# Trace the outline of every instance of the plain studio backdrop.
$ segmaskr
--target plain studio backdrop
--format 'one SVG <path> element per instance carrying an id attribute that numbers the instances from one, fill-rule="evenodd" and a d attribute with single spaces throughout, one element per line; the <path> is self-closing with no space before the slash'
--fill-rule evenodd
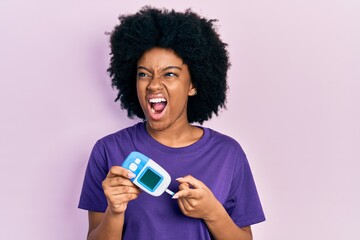
<path id="1" fill-rule="evenodd" d="M 138 119 L 130 120 L 114 101 L 116 93 L 112 90 L 106 69 L 109 63 L 109 37 L 103 33 L 113 30 L 120 14 L 134 13 L 146 4 L 180 10 L 191 8 L 202 16 L 219 19 L 216 25 L 223 41 L 227 42 L 232 64 L 229 74 L 229 91 L 227 109 L 204 125 L 231 136 L 240 142 L 248 156 L 267 218 L 266 222 L 253 226 L 254 240 L 357 239 L 360 235 L 360 173 L 360 0 L 310 0 L 198 1 L 126 1 L 114 0 L 100 1 L 70 0 L 54 1 L 36 0 L 32 1 L 2 0 L 0 4 L 0 109 L 1 113 L 0 138 L 1 204 L 0 239 L 74 239 L 85 239 L 87 231 L 87 212 L 77 208 L 84 172 L 91 149 L 96 140 L 108 134 L 136 123 Z"/>

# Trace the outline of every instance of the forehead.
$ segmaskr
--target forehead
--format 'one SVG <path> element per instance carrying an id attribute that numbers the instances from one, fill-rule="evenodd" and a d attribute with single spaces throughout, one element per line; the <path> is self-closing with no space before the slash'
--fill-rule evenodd
<path id="1" fill-rule="evenodd" d="M 174 51 L 170 49 L 160 48 L 156 47 L 146 51 L 140 58 L 137 63 L 138 66 L 141 66 L 155 68 L 163 68 L 172 65 L 179 66 L 183 65 L 183 61 Z"/>

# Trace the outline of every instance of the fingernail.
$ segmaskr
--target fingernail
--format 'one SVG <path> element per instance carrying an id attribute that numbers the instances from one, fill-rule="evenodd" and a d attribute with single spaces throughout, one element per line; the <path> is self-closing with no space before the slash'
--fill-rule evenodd
<path id="1" fill-rule="evenodd" d="M 175 180 L 180 180 L 184 177 L 178 177 L 180 178 L 176 178 Z"/>
<path id="2" fill-rule="evenodd" d="M 175 194 L 175 195 L 172 196 L 172 199 L 178 199 L 179 197 L 179 196 Z"/>
<path id="3" fill-rule="evenodd" d="M 131 178 L 135 178 L 136 176 L 134 173 L 130 172 L 128 172 L 128 177 Z"/>

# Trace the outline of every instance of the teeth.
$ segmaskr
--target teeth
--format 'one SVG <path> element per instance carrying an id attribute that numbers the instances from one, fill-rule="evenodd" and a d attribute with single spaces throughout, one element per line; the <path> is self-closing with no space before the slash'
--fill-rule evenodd
<path id="1" fill-rule="evenodd" d="M 162 98 L 153 98 L 148 101 L 151 103 L 167 102 L 166 101 L 166 99 Z"/>

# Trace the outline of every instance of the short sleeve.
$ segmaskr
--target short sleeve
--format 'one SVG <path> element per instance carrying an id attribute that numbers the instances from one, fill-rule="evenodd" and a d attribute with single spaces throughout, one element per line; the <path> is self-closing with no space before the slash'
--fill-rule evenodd
<path id="1" fill-rule="evenodd" d="M 239 169 L 235 174 L 232 183 L 228 199 L 227 200 L 224 205 L 225 209 L 233 220 L 239 227 L 243 227 L 252 225 L 260 222 L 265 221 L 265 217 L 253 177 L 248 161 L 245 155 L 243 155 Z"/>
<path id="2" fill-rule="evenodd" d="M 100 142 L 98 141 L 95 145 L 91 153 L 86 170 L 78 207 L 85 210 L 100 212 L 105 212 L 107 205 L 107 201 L 102 188 L 102 182 L 106 177 L 108 170 L 107 162 L 104 156 L 106 155 L 101 152 L 102 147 Z"/>

